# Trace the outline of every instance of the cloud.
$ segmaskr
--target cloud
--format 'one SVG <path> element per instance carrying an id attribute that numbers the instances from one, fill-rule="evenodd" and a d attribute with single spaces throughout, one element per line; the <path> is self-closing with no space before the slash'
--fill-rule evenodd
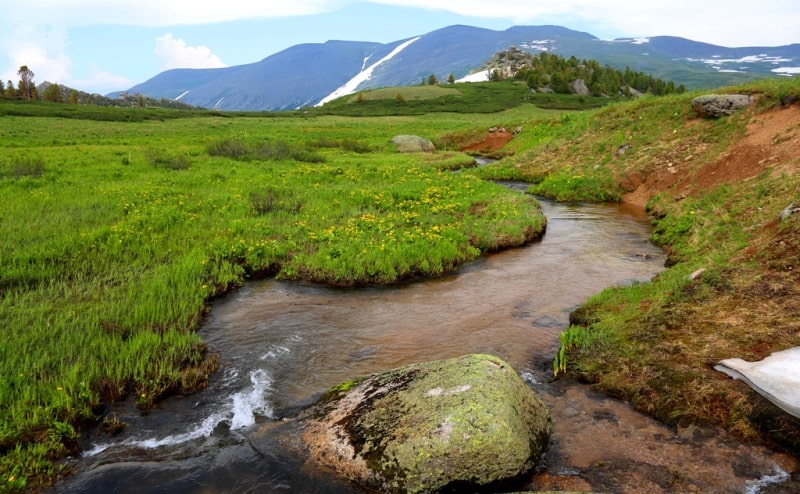
<path id="1" fill-rule="evenodd" d="M 221 3 L 217 0 L 117 0 L 111 3 L 104 0 L 27 0 L 23 2 L 13 2 L 8 6 L 4 6 L 3 13 L 10 22 L 56 22 L 72 27 L 103 24 L 116 24 L 155 27 L 214 23 L 262 17 L 281 17 L 314 14 L 334 10 L 350 2 L 346 0 L 230 0 Z"/>
<path id="2" fill-rule="evenodd" d="M 132 87 L 135 82 L 125 77 L 112 74 L 102 70 L 93 65 L 91 72 L 87 78 L 79 79 L 72 79 L 68 86 L 78 88 L 88 92 L 97 92 L 102 94 L 108 91 L 109 87 L 118 90 Z"/>
<path id="3" fill-rule="evenodd" d="M 160 63 L 162 70 L 177 68 L 215 68 L 227 66 L 206 46 L 188 46 L 183 39 L 179 39 L 174 38 L 172 33 L 168 33 L 156 39 L 155 54 Z"/>
<path id="4" fill-rule="evenodd" d="M 4 43 L 4 49 L 9 54 L 10 66 L 1 76 L 3 81 L 12 80 L 15 84 L 19 80 L 17 73 L 18 68 L 25 65 L 34 70 L 34 81 L 38 83 L 44 81 L 57 82 L 68 80 L 72 65 L 71 59 L 64 54 L 68 41 L 65 31 L 60 29 L 36 27 L 29 25 L 22 25 L 15 28 Z"/>
<path id="5" fill-rule="evenodd" d="M 0 79 L 5 83 L 10 80 L 16 86 L 19 79 L 17 72 L 22 65 L 28 66 L 34 73 L 34 83 L 49 82 L 90 91 L 102 92 L 110 88 L 126 88 L 134 84 L 125 77 L 117 76 L 93 66 L 88 76 L 83 78 L 73 78 L 74 63 L 66 53 L 69 43 L 69 39 L 64 29 L 53 27 L 54 26 L 17 25 L 2 42 L 3 51 L 7 53 L 8 64 L 0 75 Z"/>
<path id="6" fill-rule="evenodd" d="M 399 6 L 411 6 L 425 9 L 447 11 L 470 17 L 508 19 L 516 24 L 555 24 L 588 31 L 597 36 L 629 37 L 667 35 L 681 36 L 694 40 L 733 47 L 762 45 L 772 46 L 799 42 L 797 27 L 800 23 L 800 11 L 795 0 L 771 0 L 768 6 L 748 0 L 672 0 L 668 2 L 648 2 L 638 5 L 626 0 L 568 0 L 545 2 L 533 2 L 529 0 L 496 0 L 490 3 L 480 0 L 370 0 L 376 3 Z"/>

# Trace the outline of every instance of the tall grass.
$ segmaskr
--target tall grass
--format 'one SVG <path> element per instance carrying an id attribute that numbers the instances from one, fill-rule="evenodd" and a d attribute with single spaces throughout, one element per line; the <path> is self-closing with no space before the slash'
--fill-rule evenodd
<path id="1" fill-rule="evenodd" d="M 445 117 L 422 120 L 321 118 L 197 117 L 130 123 L 36 117 L 5 116 L 0 145 L 5 151 L 0 174 L 0 326 L 5 329 L 0 345 L 0 487 L 35 488 L 40 480 L 58 474 L 52 460 L 76 450 L 77 425 L 102 421 L 103 405 L 128 396 L 145 410 L 165 397 L 202 388 L 217 362 L 195 331 L 203 320 L 208 301 L 253 277 L 273 274 L 284 279 L 307 279 L 340 286 L 386 283 L 447 272 L 487 251 L 522 244 L 542 232 L 544 219 L 535 200 L 470 176 L 444 171 L 453 161 L 470 159 L 452 152 L 413 156 L 398 154 L 388 142 L 394 133 L 423 133 L 435 138 L 448 130 L 475 127 L 476 119 Z"/>
<path id="2" fill-rule="evenodd" d="M 781 210 L 800 199 L 797 157 L 785 145 L 796 132 L 795 110 L 780 110 L 800 100 L 800 79 L 771 79 L 720 91 L 758 94 L 757 105 L 735 115 L 711 121 L 699 118 L 690 110 L 691 95 L 626 103 L 576 117 L 555 128 L 551 137 L 514 158 L 522 175 L 535 178 L 544 194 L 580 197 L 582 183 L 562 179 L 571 175 L 590 176 L 597 181 L 610 174 L 620 184 L 632 176 L 634 184 L 653 184 L 676 173 L 675 187 L 668 178 L 648 204 L 654 224 L 653 240 L 668 249 L 668 268 L 650 283 L 608 289 L 588 300 L 571 315 L 571 325 L 561 336 L 561 347 L 553 362 L 555 373 L 566 372 L 632 404 L 638 409 L 671 424 L 704 424 L 722 427 L 747 440 L 760 439 L 796 454 L 800 453 L 800 429 L 795 418 L 770 405 L 740 382 L 721 378 L 713 364 L 736 356 L 752 362 L 797 345 L 800 245 L 800 222 L 794 217 L 779 219 Z M 723 164 L 736 168 L 737 160 L 732 158 L 749 131 L 767 122 L 786 124 L 769 142 L 759 142 L 764 159 L 750 158 L 761 166 L 748 169 L 752 176 L 725 179 Z"/>

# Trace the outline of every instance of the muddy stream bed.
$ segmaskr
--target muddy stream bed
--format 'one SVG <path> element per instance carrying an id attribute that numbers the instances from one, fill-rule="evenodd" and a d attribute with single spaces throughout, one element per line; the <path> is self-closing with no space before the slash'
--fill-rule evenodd
<path id="1" fill-rule="evenodd" d="M 557 347 L 559 332 L 567 326 L 569 313 L 593 294 L 609 286 L 647 281 L 663 269 L 664 253 L 647 241 L 649 223 L 641 212 L 614 205 L 570 205 L 542 201 L 549 223 L 543 240 L 525 247 L 488 256 L 449 276 L 395 287 L 345 290 L 270 280 L 251 283 L 216 303 L 201 333 L 208 345 L 220 353 L 222 366 L 203 393 L 168 400 L 144 416 L 129 402 L 117 404 L 108 412 L 129 425 L 115 438 L 94 431 L 85 438 L 83 456 L 68 461 L 78 472 L 57 484 L 52 492 L 83 493 L 357 493 L 367 492 L 315 467 L 302 456 L 290 418 L 330 387 L 354 377 L 380 372 L 402 365 L 478 352 L 494 354 L 508 361 L 547 403 L 553 415 L 554 430 L 546 460 L 518 489 L 635 493 L 682 492 L 789 492 L 787 482 L 798 465 L 794 458 L 733 440 L 720 431 L 698 428 L 672 429 L 584 386 L 567 380 L 551 381 L 550 360 Z"/>

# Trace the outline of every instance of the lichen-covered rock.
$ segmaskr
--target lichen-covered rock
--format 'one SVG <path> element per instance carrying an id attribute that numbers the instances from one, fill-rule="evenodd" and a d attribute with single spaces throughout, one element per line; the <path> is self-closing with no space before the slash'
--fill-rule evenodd
<path id="1" fill-rule="evenodd" d="M 315 405 L 302 414 L 304 443 L 308 446 L 312 458 L 341 476 L 367 487 L 393 493 L 436 492 L 453 485 L 484 485 L 518 476 L 536 466 L 549 440 L 551 418 L 546 406 L 521 379 L 511 366 L 499 358 L 488 355 L 469 355 L 442 361 L 412 365 L 341 385 L 331 390 Z"/>
<path id="2" fill-rule="evenodd" d="M 743 94 L 724 94 L 722 95 L 706 95 L 697 97 L 692 100 L 692 108 L 701 116 L 705 118 L 718 118 L 725 115 L 729 115 L 740 109 L 748 106 L 751 102 L 751 96 Z"/>
<path id="3" fill-rule="evenodd" d="M 401 152 L 407 153 L 410 152 L 431 152 L 435 151 L 435 145 L 429 140 L 418 136 L 410 135 L 397 135 L 392 138 L 391 141 L 397 148 Z"/>

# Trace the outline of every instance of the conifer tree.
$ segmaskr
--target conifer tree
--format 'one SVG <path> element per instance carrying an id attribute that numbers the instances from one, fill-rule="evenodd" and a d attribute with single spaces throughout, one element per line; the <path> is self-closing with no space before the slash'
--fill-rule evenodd
<path id="1" fill-rule="evenodd" d="M 33 71 L 29 69 L 27 65 L 22 65 L 17 73 L 20 78 L 18 85 L 18 89 L 22 98 L 26 100 L 30 100 L 34 98 L 36 94 L 35 84 L 33 79 L 34 75 Z"/>

